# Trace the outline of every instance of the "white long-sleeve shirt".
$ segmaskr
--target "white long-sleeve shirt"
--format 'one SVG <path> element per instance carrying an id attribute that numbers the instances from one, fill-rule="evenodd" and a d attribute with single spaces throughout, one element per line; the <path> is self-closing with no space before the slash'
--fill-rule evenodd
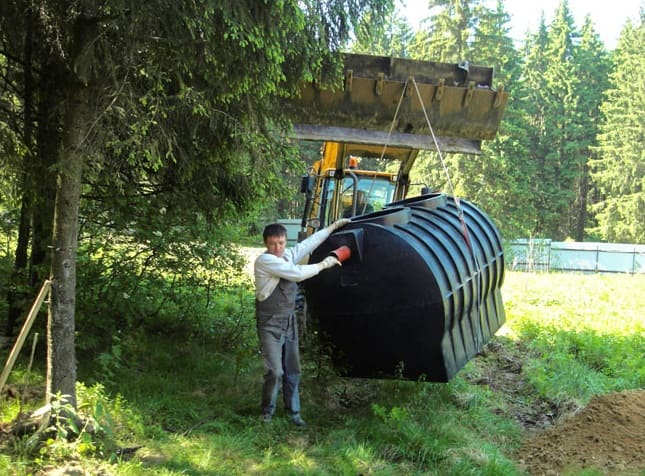
<path id="1" fill-rule="evenodd" d="M 270 296 L 278 284 L 281 278 L 295 282 L 299 282 L 314 276 L 320 272 L 320 266 L 316 264 L 297 264 L 328 238 L 331 233 L 328 229 L 324 228 L 296 245 L 285 250 L 281 258 L 267 252 L 260 255 L 254 262 L 255 294 L 258 301 L 264 301 Z"/>

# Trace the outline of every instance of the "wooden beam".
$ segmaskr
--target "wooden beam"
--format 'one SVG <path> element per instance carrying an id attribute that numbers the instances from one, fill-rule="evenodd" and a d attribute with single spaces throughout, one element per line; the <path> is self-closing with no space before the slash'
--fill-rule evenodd
<path id="1" fill-rule="evenodd" d="M 41 288 L 39 293 L 31 308 L 22 328 L 17 340 L 10 353 L 4 368 L 0 377 L 0 393 L 4 386 L 13 367 L 20 351 L 43 302 L 49 291 L 51 286 L 51 281 L 46 280 Z"/>

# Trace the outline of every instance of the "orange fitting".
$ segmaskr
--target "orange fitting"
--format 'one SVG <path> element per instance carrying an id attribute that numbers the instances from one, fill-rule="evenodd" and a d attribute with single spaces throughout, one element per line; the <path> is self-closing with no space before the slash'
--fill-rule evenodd
<path id="1" fill-rule="evenodd" d="M 330 256 L 333 256 L 337 258 L 341 263 L 347 260 L 351 257 L 351 250 L 348 246 L 344 245 L 330 252 Z"/>

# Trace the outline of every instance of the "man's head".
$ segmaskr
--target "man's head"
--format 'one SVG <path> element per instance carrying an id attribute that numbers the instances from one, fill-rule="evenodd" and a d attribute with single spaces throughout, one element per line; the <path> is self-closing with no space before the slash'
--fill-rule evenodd
<path id="1" fill-rule="evenodd" d="M 275 223 L 277 224 L 271 224 L 266 226 L 263 232 L 263 239 L 268 252 L 273 255 L 281 258 L 286 247 L 287 239 L 287 230 L 283 225 Z"/>

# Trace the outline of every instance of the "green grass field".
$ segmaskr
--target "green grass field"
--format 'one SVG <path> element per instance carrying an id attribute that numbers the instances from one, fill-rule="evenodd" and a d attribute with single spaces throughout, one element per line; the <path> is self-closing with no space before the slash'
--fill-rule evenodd
<path id="1" fill-rule="evenodd" d="M 269 426 L 260 422 L 258 404 L 261 375 L 261 360 L 254 350 L 253 315 L 248 316 L 249 351 L 230 349 L 223 351 L 208 341 L 178 342 L 147 339 L 137 343 L 140 352 L 130 360 L 113 358 L 108 381 L 102 382 L 98 371 L 90 382 L 79 384 L 79 413 L 93 424 L 72 437 L 54 431 L 42 446 L 32 438 L 3 436 L 0 457 L 0 474 L 45 474 L 54 467 L 76 468 L 80 474 L 161 475 L 523 475 L 516 453 L 528 435 L 554 424 L 558 415 L 583 406 L 595 395 L 645 387 L 645 276 L 508 273 L 503 288 L 507 322 L 481 355 L 472 360 L 449 384 L 396 381 L 338 379 L 324 361 L 304 350 L 305 373 L 302 385 L 303 412 L 309 426 L 298 430 L 279 415 Z M 43 377 L 34 370 L 29 376 L 22 366 L 12 374 L 12 387 L 18 391 L 18 398 L 3 398 L 1 410 L 5 429 L 22 408 L 36 407 Z M 603 474 L 590 469 L 585 474 Z"/>

